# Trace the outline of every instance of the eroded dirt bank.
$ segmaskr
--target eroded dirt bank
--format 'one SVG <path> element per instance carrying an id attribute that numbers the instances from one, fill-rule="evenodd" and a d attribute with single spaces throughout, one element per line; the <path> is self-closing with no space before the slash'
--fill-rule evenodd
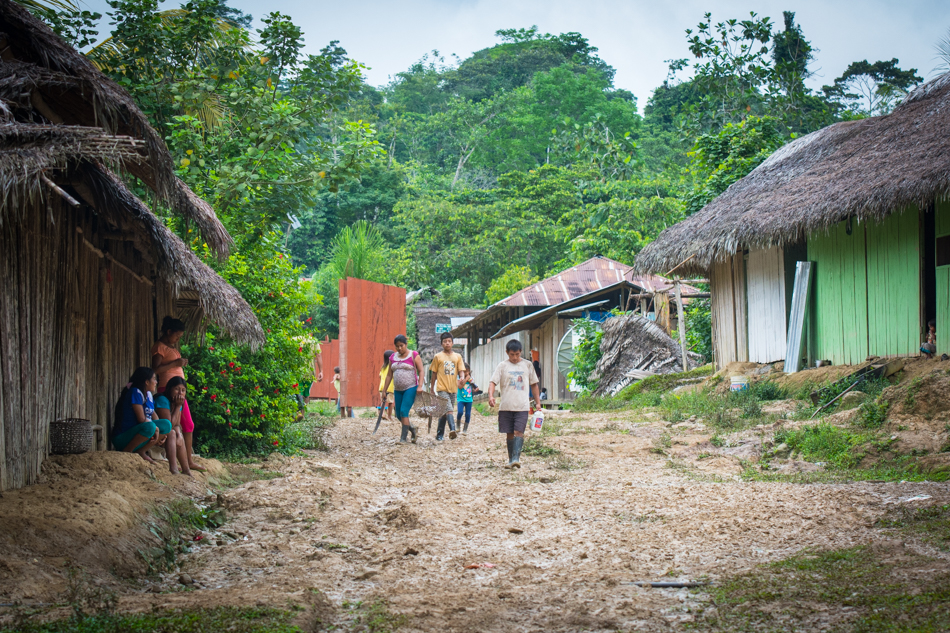
<path id="1" fill-rule="evenodd" d="M 417 445 L 398 446 L 395 425 L 385 426 L 373 437 L 370 419 L 341 420 L 331 434 L 331 451 L 290 459 L 274 456 L 263 466 L 284 476 L 251 482 L 223 493 L 230 520 L 224 529 L 182 560 L 181 570 L 170 573 L 147 590 L 123 597 L 122 609 L 145 610 L 159 603 L 166 606 L 265 605 L 311 604 L 321 592 L 334 606 L 385 599 L 390 612 L 407 616 L 402 631 L 477 631 L 674 630 L 693 618 L 704 594 L 682 590 L 643 589 L 626 583 L 638 580 L 717 580 L 810 548 L 826 549 L 887 542 L 890 537 L 873 524 L 889 510 L 923 494 L 933 503 L 950 503 L 946 483 L 787 484 L 738 481 L 737 457 L 706 458 L 700 468 L 684 468 L 655 450 L 661 434 L 671 432 L 667 423 L 637 420 L 630 412 L 582 415 L 562 411 L 550 416 L 544 446 L 561 452 L 527 457 L 522 471 L 503 470 L 504 444 L 489 418 L 476 418 L 474 434 L 440 444 L 423 435 Z M 708 445 L 709 434 L 683 423 L 673 430 L 671 453 L 693 454 Z M 946 553 L 927 551 L 940 571 L 949 568 Z M 180 593 L 179 579 L 186 572 L 197 584 Z M 337 616 L 330 608 L 317 615 L 325 625 Z"/>

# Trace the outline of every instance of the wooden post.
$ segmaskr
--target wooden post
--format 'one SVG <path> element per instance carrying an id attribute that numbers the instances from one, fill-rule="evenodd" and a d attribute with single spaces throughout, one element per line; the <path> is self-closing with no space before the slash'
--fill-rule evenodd
<path id="1" fill-rule="evenodd" d="M 682 362 L 683 372 L 688 371 L 686 340 L 685 336 L 686 330 L 686 318 L 682 298 L 679 278 L 677 277 L 674 281 L 675 296 L 677 304 L 678 314 L 678 327 L 682 356 Z"/>

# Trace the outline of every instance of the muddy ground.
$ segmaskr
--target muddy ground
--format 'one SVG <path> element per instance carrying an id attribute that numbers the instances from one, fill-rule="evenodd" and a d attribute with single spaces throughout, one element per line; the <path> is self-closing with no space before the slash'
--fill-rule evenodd
<path id="1" fill-rule="evenodd" d="M 583 414 L 566 411 L 549 414 L 543 445 L 549 455 L 527 455 L 522 470 L 504 470 L 505 446 L 491 419 L 475 415 L 472 434 L 440 443 L 423 433 L 416 445 L 399 445 L 397 425 L 384 423 L 378 435 L 371 435 L 373 419 L 340 420 L 329 435 L 330 451 L 289 458 L 274 454 L 256 469 L 282 475 L 227 488 L 215 502 L 227 508 L 229 521 L 217 531 L 205 533 L 176 568 L 148 580 L 131 580 L 119 585 L 121 611 L 145 611 L 160 607 L 266 606 L 311 605 L 300 624 L 315 631 L 340 620 L 348 604 L 384 601 L 389 614 L 406 616 L 401 631 L 549 631 L 680 630 L 709 604 L 703 590 L 640 588 L 633 581 L 718 581 L 803 551 L 891 544 L 893 537 L 874 523 L 896 507 L 950 502 L 947 483 L 790 484 L 741 481 L 737 475 L 755 442 L 717 449 L 710 444 L 710 431 L 690 420 L 673 426 L 631 411 Z M 46 552 L 49 560 L 33 558 L 37 543 L 9 532 L 0 542 L 0 571 L 7 571 L 3 599 L 49 599 L 40 585 L 45 577 L 50 595 L 56 587 L 57 551 Z M 47 492 L 41 486 L 5 495 L 0 508 L 30 507 L 30 494 L 74 494 L 65 483 L 54 481 Z M 942 574 L 950 570 L 950 556 L 922 542 L 909 542 Z M 201 481 L 178 486 L 196 499 L 212 492 L 214 482 Z M 162 493 L 174 488 L 133 460 L 132 470 L 149 471 L 150 484 Z M 21 585 L 26 570 L 13 574 L 15 566 L 33 565 L 45 576 Z M 113 520 L 116 540 L 121 541 L 122 527 Z M 110 460 L 138 458 L 110 453 Z M 131 544 L 120 551 L 131 557 Z"/>
<path id="2" fill-rule="evenodd" d="M 703 593 L 642 588 L 625 583 L 647 580 L 707 580 L 713 582 L 810 548 L 831 549 L 890 540 L 873 524 L 890 509 L 920 495 L 931 496 L 929 503 L 950 502 L 946 483 L 856 483 L 844 485 L 803 485 L 735 481 L 737 456 L 703 458 L 702 469 L 670 468 L 670 459 L 654 450 L 666 423 L 637 421 L 629 413 L 578 415 L 559 411 L 547 423 L 561 434 L 545 437 L 545 445 L 561 452 L 550 457 L 527 457 L 522 471 L 503 470 L 504 443 L 488 418 L 476 419 L 474 433 L 441 443 L 426 435 L 416 445 L 399 446 L 394 424 L 371 436 L 369 419 L 342 420 L 332 434 L 332 452 L 303 458 L 269 460 L 284 477 L 248 483 L 223 495 L 232 518 L 227 527 L 237 538 L 187 556 L 181 568 L 197 581 L 199 590 L 175 597 L 175 602 L 284 605 L 315 587 L 334 603 L 386 599 L 391 611 L 408 616 L 406 630 L 439 631 L 669 630 L 692 619 Z M 685 461 L 697 446 L 708 446 L 708 434 L 680 426 L 670 452 Z M 179 586 L 178 573 L 165 577 L 165 590 Z M 935 564 L 950 567 L 945 554 Z"/>

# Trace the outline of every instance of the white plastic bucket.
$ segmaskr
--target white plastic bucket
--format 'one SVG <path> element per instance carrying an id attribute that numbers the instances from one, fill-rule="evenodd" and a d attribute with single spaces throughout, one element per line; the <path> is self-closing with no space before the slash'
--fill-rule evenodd
<path id="1" fill-rule="evenodd" d="M 746 376 L 733 376 L 731 379 L 731 391 L 742 391 L 748 389 L 749 382 L 749 378 Z"/>

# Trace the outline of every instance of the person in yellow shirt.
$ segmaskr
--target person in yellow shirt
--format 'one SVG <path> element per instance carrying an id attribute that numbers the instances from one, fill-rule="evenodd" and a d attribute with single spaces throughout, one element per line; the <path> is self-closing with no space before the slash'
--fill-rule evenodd
<path id="1" fill-rule="evenodd" d="M 436 354 L 430 365 L 431 378 L 430 389 L 438 397 L 449 401 L 449 412 L 439 418 L 436 440 L 443 441 L 446 422 L 448 422 L 450 439 L 455 439 L 457 435 L 454 414 L 457 404 L 456 398 L 458 386 L 458 378 L 465 375 L 466 369 L 462 356 L 453 350 L 453 339 L 450 333 L 442 333 L 441 340 L 443 351 Z"/>
<path id="2" fill-rule="evenodd" d="M 394 382 L 391 382 L 385 396 L 385 401 L 380 403 L 384 411 L 383 418 L 392 422 L 394 410 Z M 380 385 L 379 389 L 380 393 L 384 393 L 386 378 L 389 372 L 390 358 L 394 352 L 390 350 L 384 351 L 384 362 L 379 374 L 380 378 Z"/>

